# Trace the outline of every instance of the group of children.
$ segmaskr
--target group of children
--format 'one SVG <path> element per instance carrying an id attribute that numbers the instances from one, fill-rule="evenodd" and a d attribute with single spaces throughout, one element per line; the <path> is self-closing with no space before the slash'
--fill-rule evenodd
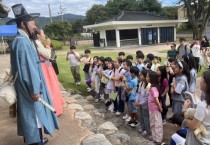
<path id="1" fill-rule="evenodd" d="M 89 74 L 86 78 L 86 82 L 88 86 L 88 92 L 95 90 L 95 103 L 97 103 L 101 100 L 103 100 L 108 110 L 116 113 L 117 116 L 123 115 L 124 122 L 132 127 L 141 126 L 139 132 L 146 138 L 152 141 L 156 144 L 161 144 L 163 137 L 163 126 L 166 122 L 167 113 L 169 107 L 172 107 L 173 117 L 168 119 L 172 122 L 179 120 L 179 117 L 182 113 L 182 106 L 185 100 L 184 96 L 186 91 L 193 93 L 196 91 L 196 67 L 194 57 L 190 54 L 185 54 L 183 57 L 183 62 L 174 58 L 169 58 L 167 62 L 164 62 L 164 66 L 160 64 L 161 59 L 151 53 L 146 56 L 139 49 L 136 53 L 136 62 L 130 54 L 126 58 L 124 52 L 119 52 L 117 58 L 113 59 L 111 57 L 95 56 L 93 58 L 86 61 L 89 67 L 88 71 L 84 72 Z M 167 94 L 170 99 L 170 104 L 166 105 Z M 85 49 L 85 52 L 89 52 L 88 57 L 90 58 L 90 51 Z M 86 63 L 83 70 L 87 69 Z"/>

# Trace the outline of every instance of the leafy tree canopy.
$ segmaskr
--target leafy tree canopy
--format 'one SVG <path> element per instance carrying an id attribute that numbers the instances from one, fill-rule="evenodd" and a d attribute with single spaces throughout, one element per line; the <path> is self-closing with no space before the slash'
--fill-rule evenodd
<path id="1" fill-rule="evenodd" d="M 166 15 L 167 11 L 162 11 L 162 9 L 161 2 L 160 2 L 157 0 L 108 0 L 106 4 L 104 5 L 93 5 L 91 9 L 86 12 L 86 24 L 93 24 L 101 22 L 108 19 L 109 18 L 118 15 L 123 11 L 145 11 L 159 15 L 159 14 Z M 170 16 L 174 17 L 175 13 L 168 16 Z M 171 11 L 172 14 L 174 11 Z"/>

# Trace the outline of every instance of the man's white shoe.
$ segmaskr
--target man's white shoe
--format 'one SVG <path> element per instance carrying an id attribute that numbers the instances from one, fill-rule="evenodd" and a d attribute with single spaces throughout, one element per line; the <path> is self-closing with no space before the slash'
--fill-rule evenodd
<path id="1" fill-rule="evenodd" d="M 124 119 L 124 120 L 128 118 L 129 117 L 127 114 L 121 118 Z"/>
<path id="2" fill-rule="evenodd" d="M 80 86 L 80 82 L 77 82 L 77 85 Z"/>

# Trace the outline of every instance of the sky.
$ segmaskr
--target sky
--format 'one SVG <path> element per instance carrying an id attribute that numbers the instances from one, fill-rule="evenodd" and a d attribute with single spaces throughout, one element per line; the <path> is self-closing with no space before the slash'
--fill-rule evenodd
<path id="1" fill-rule="evenodd" d="M 48 3 L 51 7 L 52 16 L 57 16 L 60 11 L 60 3 L 63 9 L 64 7 L 65 9 L 65 13 L 70 13 L 74 14 L 81 15 L 85 16 L 86 11 L 91 8 L 93 4 L 104 4 L 108 1 L 106 0 L 3 0 L 3 2 L 6 6 L 10 7 L 15 4 L 20 3 L 22 3 L 26 9 L 28 13 L 41 13 L 41 16 L 44 16 L 49 17 Z M 162 1 L 163 6 L 172 5 L 174 4 L 174 0 L 160 0 L 161 3 Z M 14 17 L 13 12 L 9 12 L 9 17 Z"/>

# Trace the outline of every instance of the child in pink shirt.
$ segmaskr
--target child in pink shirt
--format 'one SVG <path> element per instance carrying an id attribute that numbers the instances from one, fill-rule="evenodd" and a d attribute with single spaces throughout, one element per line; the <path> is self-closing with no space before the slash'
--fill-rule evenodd
<path id="1" fill-rule="evenodd" d="M 151 71 L 151 72 L 148 73 L 146 79 L 147 83 L 150 83 L 151 85 L 150 91 L 149 92 L 148 103 L 150 119 L 150 125 L 152 134 L 153 142 L 156 144 L 161 144 L 163 137 L 163 133 L 162 118 L 161 114 L 162 110 L 162 108 L 159 101 L 159 94 L 158 90 L 159 86 L 158 76 L 156 72 Z"/>

